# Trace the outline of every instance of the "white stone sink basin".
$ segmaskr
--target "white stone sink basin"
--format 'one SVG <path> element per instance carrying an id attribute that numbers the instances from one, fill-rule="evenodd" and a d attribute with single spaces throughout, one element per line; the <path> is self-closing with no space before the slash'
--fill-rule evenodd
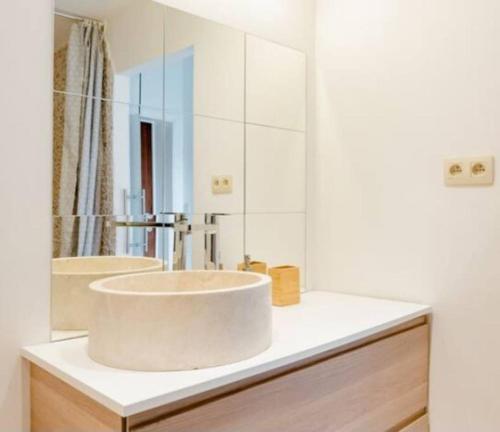
<path id="1" fill-rule="evenodd" d="M 90 287 L 92 296 L 89 329 L 88 352 L 90 357 L 97 362 L 116 368 L 146 371 L 188 370 L 228 364 L 250 358 L 267 349 L 271 343 L 271 281 L 267 275 L 232 271 L 175 271 L 132 275 L 110 278 L 92 283 Z"/>
<path id="2" fill-rule="evenodd" d="M 52 260 L 52 288 L 51 311 L 52 329 L 61 331 L 86 330 L 88 326 L 89 301 L 90 295 L 89 284 L 97 280 L 114 276 L 163 270 L 163 261 L 153 258 L 118 256 L 95 256 L 89 257 L 56 258 Z"/>

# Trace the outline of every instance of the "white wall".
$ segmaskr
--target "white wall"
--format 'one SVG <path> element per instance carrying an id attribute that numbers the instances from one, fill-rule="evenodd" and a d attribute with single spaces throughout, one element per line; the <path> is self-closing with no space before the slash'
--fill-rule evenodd
<path id="1" fill-rule="evenodd" d="M 23 406 L 22 402 L 21 367 L 19 348 L 23 345 L 47 341 L 49 337 L 49 289 L 51 245 L 51 153 L 52 103 L 51 97 L 52 31 L 51 0 L 39 0 L 31 3 L 10 1 L 0 3 L 0 46 L 2 95 L 0 101 L 0 158 L 2 165 L 0 172 L 0 236 L 2 247 L 0 258 L 0 431 L 17 432 L 22 430 Z"/>
<path id="2" fill-rule="evenodd" d="M 446 0 L 403 1 L 399 0 L 317 0 L 317 7 L 317 145 L 313 152 L 311 215 L 313 274 L 315 287 L 353 293 L 430 303 L 434 308 L 431 385 L 431 430 L 438 432 L 500 431 L 499 391 L 500 383 L 500 346 L 498 339 L 500 328 L 500 182 L 489 188 L 454 189 L 443 187 L 441 159 L 448 155 L 500 154 L 500 3 L 496 0 L 461 1 Z"/>

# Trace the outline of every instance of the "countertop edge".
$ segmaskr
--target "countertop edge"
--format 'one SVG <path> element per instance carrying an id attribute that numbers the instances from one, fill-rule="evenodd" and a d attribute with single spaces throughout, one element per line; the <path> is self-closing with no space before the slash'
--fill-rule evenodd
<path id="1" fill-rule="evenodd" d="M 343 346 L 384 331 L 413 319 L 432 314 L 432 307 L 422 305 L 422 309 L 398 318 L 336 340 L 265 363 L 212 380 L 131 404 L 121 404 L 71 376 L 38 356 L 27 347 L 21 349 L 21 356 L 27 360 L 47 371 L 92 399 L 98 402 L 116 414 L 125 417 L 137 414 L 202 393 L 273 370 Z"/>
<path id="2" fill-rule="evenodd" d="M 120 415 L 122 417 L 128 416 L 125 412 L 125 406 L 120 404 L 96 390 L 80 381 L 75 379 L 70 375 L 62 371 L 57 367 L 46 361 L 30 351 L 29 347 L 25 347 L 21 349 L 21 354 L 22 358 L 32 363 L 50 373 L 62 381 L 84 394 L 95 401 L 101 404 L 116 414 Z"/>

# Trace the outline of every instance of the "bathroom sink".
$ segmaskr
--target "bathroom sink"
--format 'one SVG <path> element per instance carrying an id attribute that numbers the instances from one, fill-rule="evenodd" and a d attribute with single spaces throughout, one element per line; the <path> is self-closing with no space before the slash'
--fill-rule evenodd
<path id="1" fill-rule="evenodd" d="M 261 274 L 231 271 L 175 271 L 128 275 L 97 281 L 90 285 L 91 297 L 88 349 L 89 356 L 97 362 L 116 368 L 147 371 L 189 370 L 227 364 L 250 358 L 267 349 L 271 343 L 271 302 L 270 277 Z"/>
<path id="2" fill-rule="evenodd" d="M 87 330 L 89 296 L 90 298 L 89 284 L 94 281 L 105 278 L 133 273 L 159 271 L 163 270 L 163 264 L 161 260 L 152 258 L 119 256 L 96 256 L 92 257 L 82 257 L 56 258 L 52 260 L 52 305 L 51 309 L 52 315 L 52 330 L 61 331 Z"/>

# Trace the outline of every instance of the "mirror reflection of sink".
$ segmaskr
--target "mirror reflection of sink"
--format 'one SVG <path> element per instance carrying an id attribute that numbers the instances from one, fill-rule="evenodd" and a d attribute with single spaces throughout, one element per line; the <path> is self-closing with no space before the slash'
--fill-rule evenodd
<path id="1" fill-rule="evenodd" d="M 52 260 L 52 326 L 53 330 L 65 331 L 86 330 L 88 326 L 88 316 L 90 292 L 89 284 L 100 279 L 133 273 L 159 271 L 163 270 L 163 263 L 160 259 L 138 257 L 118 256 L 98 256 L 94 257 L 84 257 L 56 258 Z"/>
<path id="2" fill-rule="evenodd" d="M 270 278 L 262 274 L 228 271 L 179 271 L 131 275 L 110 278 L 92 283 L 90 287 L 91 295 L 91 308 L 89 323 L 89 354 L 92 359 L 108 366 L 125 369 L 148 371 L 187 370 L 227 364 L 250 358 L 267 349 L 271 343 L 271 301 Z"/>

